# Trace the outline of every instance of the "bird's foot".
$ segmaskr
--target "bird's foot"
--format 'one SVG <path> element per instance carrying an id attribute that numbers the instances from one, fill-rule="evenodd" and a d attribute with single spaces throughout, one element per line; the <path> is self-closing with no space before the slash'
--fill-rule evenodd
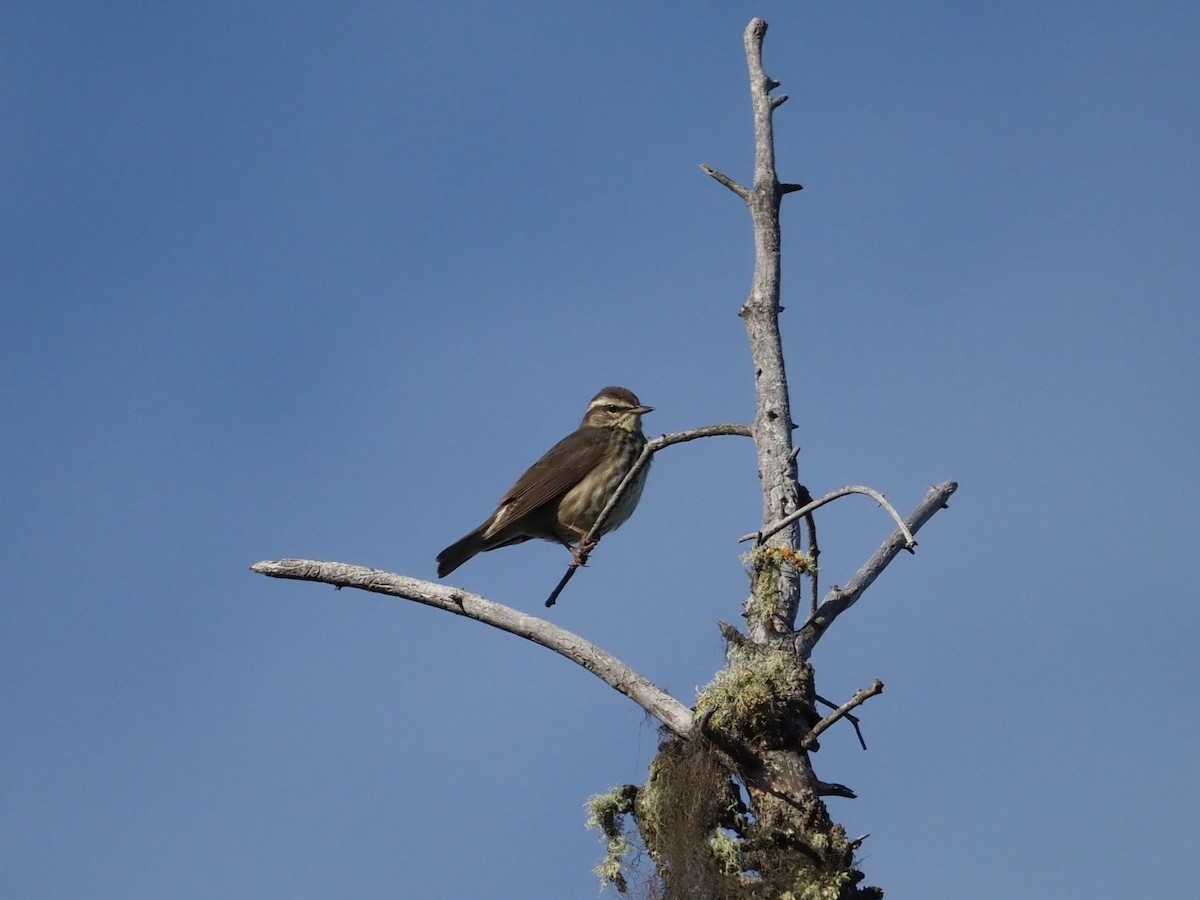
<path id="1" fill-rule="evenodd" d="M 567 525 L 570 529 L 578 534 L 580 541 L 577 547 L 566 544 L 571 553 L 573 560 L 573 565 L 577 567 L 586 565 L 589 556 L 598 543 L 598 539 L 589 539 L 589 532 L 574 525 Z"/>
<path id="2" fill-rule="evenodd" d="M 597 541 L 581 541 L 579 546 L 569 548 L 573 558 L 573 565 L 578 566 L 585 566 L 590 554 L 597 544 Z"/>

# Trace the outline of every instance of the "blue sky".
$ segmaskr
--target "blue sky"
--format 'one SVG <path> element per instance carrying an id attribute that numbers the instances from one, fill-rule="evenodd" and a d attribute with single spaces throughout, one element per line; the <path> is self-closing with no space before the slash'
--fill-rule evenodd
<path id="1" fill-rule="evenodd" d="M 934 481 L 958 479 L 959 494 L 818 648 L 818 690 L 834 699 L 882 678 L 887 692 L 862 710 L 869 753 L 843 728 L 825 736 L 816 771 L 860 792 L 830 811 L 865 842 L 863 869 L 892 896 L 1007 898 L 1050 890 L 1057 897 L 1184 894 L 1197 881 L 1199 621 L 1191 569 L 1197 525 L 1200 295 L 1200 7 L 1187 3 L 1038 3 L 294 4 L 17 3 L 0 12 L 0 290 L 7 324 L 0 334 L 0 543 L 7 587 L 0 611 L 0 880 L 5 896 L 51 898 L 595 897 L 600 841 L 583 827 L 586 796 L 644 776 L 657 731 L 631 703 L 554 654 L 473 623 L 398 600 L 252 576 L 253 561 L 291 556 L 349 561 L 433 579 L 436 552 L 478 522 L 525 465 L 574 425 L 598 387 L 624 383 L 652 406 L 652 434 L 752 416 L 752 377 L 738 310 L 751 274 L 750 225 L 736 198 L 699 173 L 700 162 L 748 179 L 752 148 L 741 32 L 754 14 L 769 20 L 765 66 L 792 98 L 776 115 L 780 177 L 806 186 L 784 208 L 784 325 L 803 480 L 815 492 L 867 482 L 907 512 Z M 551 614 L 689 702 L 722 662 L 717 619 L 736 620 L 746 584 L 735 539 L 760 521 L 750 444 L 727 437 L 671 448 L 658 458 L 637 516 L 606 541 Z M 564 552 L 545 543 L 478 557 L 450 580 L 534 614 L 564 566 Z M 869 500 L 849 497 L 821 516 L 825 584 L 845 581 L 890 529 Z"/>

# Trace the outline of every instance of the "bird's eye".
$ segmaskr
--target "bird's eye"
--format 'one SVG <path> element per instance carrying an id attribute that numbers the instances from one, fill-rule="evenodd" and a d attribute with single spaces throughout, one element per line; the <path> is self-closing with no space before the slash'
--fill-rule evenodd
<path id="1" fill-rule="evenodd" d="M 614 413 L 620 410 L 619 406 L 615 404 L 608 404 L 605 408 L 609 413 Z"/>

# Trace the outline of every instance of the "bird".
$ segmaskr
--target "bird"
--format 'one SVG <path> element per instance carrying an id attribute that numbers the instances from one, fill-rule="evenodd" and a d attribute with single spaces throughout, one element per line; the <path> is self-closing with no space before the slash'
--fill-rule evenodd
<path id="1" fill-rule="evenodd" d="M 579 428 L 561 440 L 525 471 L 500 500 L 496 509 L 483 523 L 437 555 L 438 578 L 444 578 L 475 555 L 535 538 L 559 542 L 572 551 L 574 562 L 580 563 L 580 551 L 591 548 L 572 547 L 572 541 L 594 540 L 622 525 L 630 516 L 639 502 L 649 466 L 643 466 L 595 535 L 588 533 L 622 479 L 630 471 L 646 444 L 640 418 L 653 410 L 626 388 L 611 385 L 602 389 L 590 400 Z"/>

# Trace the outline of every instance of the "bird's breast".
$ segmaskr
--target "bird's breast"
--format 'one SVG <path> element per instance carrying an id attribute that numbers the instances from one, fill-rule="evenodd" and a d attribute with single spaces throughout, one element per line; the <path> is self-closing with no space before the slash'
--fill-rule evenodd
<path id="1" fill-rule="evenodd" d="M 637 436 L 621 434 L 614 444 L 606 458 L 563 497 L 558 510 L 559 522 L 574 539 L 579 537 L 575 530 L 589 531 L 614 492 L 636 461 L 645 442 Z M 616 529 L 631 516 L 640 499 L 649 468 L 648 460 L 623 494 L 601 527 L 599 535 Z"/>

